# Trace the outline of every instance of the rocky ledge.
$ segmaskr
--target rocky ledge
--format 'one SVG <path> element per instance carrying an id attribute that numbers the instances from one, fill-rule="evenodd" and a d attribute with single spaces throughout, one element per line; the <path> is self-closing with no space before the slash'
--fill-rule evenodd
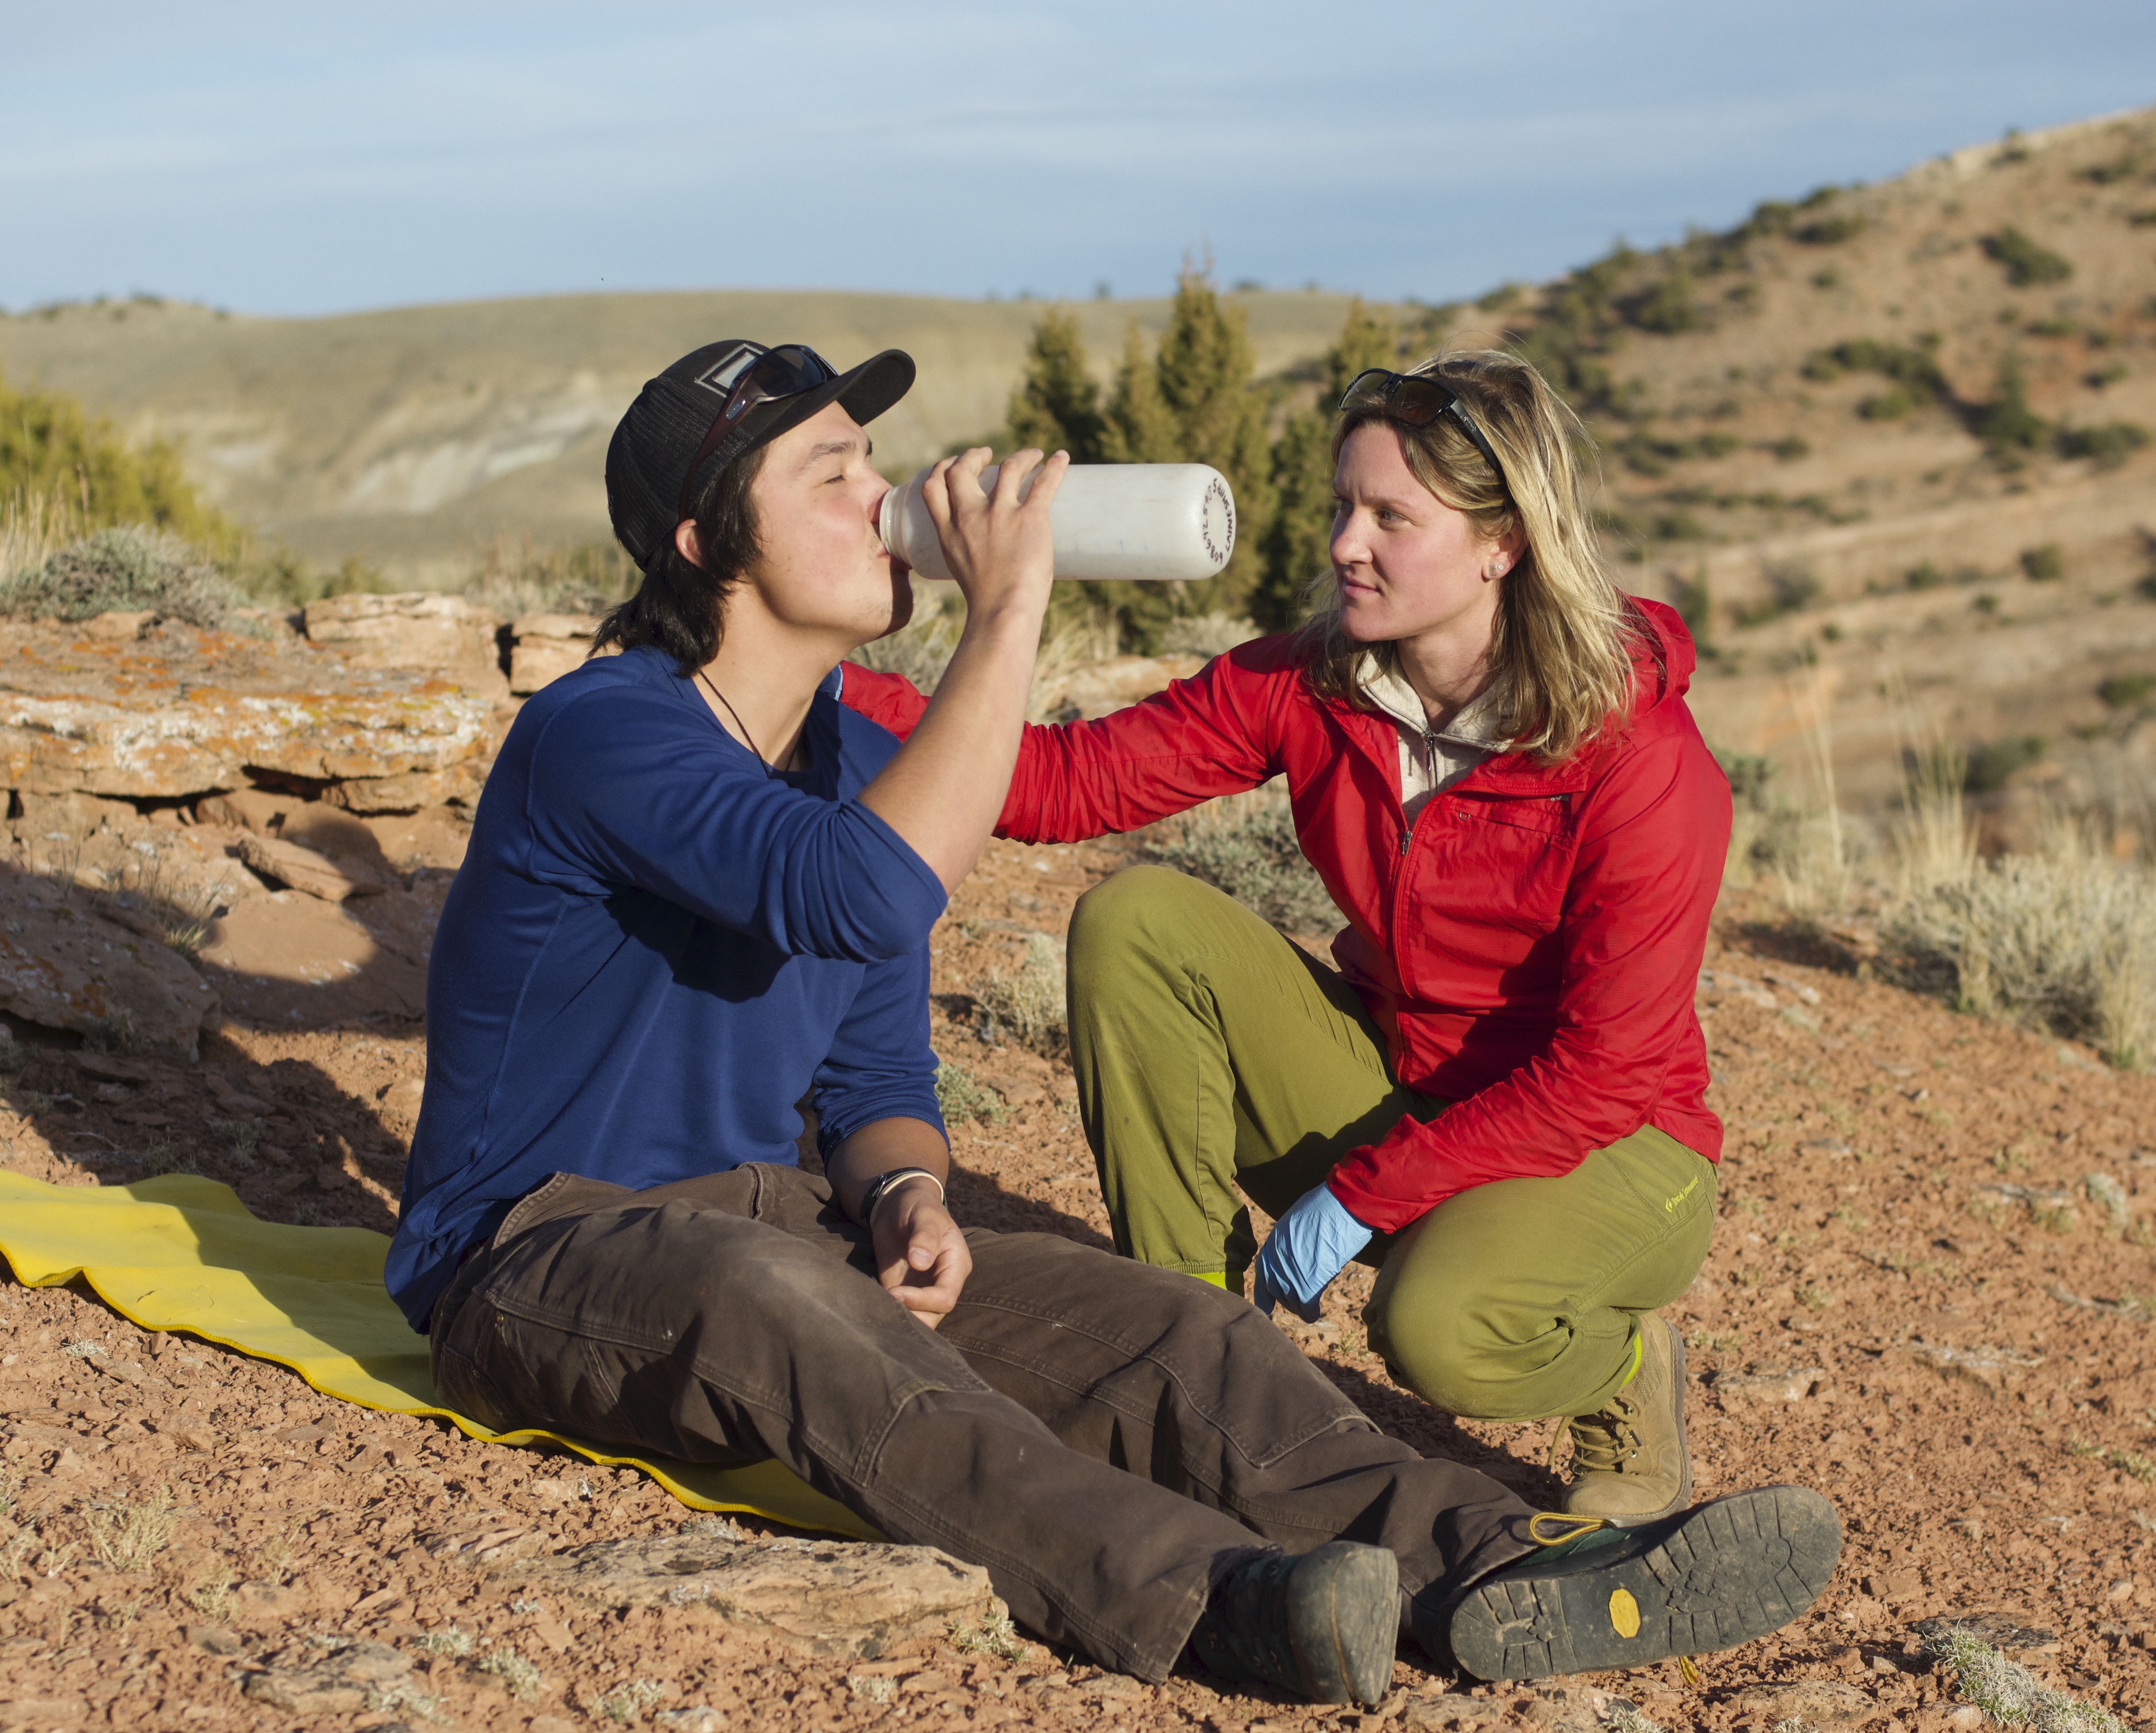
<path id="1" fill-rule="evenodd" d="M 17 795 L 87 794 L 135 800 L 189 798 L 247 787 L 267 777 L 316 789 L 445 774 L 485 756 L 494 744 L 497 696 L 424 668 L 373 666 L 278 626 L 257 637 L 201 630 L 175 620 L 145 626 L 138 637 L 116 638 L 91 631 L 78 626 L 0 623 L 0 772 Z M 365 787 L 354 791 L 353 805 L 372 806 Z"/>

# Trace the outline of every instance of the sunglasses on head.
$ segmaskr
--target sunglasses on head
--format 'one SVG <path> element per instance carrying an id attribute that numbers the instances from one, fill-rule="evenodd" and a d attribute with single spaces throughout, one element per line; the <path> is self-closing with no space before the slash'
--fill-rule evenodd
<path id="1" fill-rule="evenodd" d="M 1440 416 L 1447 416 L 1489 464 L 1502 486 L 1510 492 L 1504 470 L 1488 440 L 1472 418 L 1459 395 L 1439 377 L 1425 374 L 1404 374 L 1381 368 L 1370 368 L 1358 375 L 1350 383 L 1340 402 L 1342 413 L 1370 408 L 1405 425 L 1419 428 L 1430 425 Z"/>
<path id="2" fill-rule="evenodd" d="M 696 477 L 706 459 L 742 423 L 749 412 L 762 403 L 806 392 L 838 377 L 838 370 L 804 345 L 783 345 L 754 355 L 743 367 L 739 352 L 729 356 L 697 382 L 715 389 L 726 386 L 726 393 L 719 412 L 687 469 L 678 505 L 680 517 L 693 516 L 691 494 Z"/>

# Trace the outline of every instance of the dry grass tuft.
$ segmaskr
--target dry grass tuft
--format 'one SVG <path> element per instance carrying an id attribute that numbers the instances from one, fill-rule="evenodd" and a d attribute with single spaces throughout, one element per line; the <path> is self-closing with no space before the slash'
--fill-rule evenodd
<path id="1" fill-rule="evenodd" d="M 81 515 L 63 495 L 31 495 L 18 491 L 0 508 L 0 587 L 8 584 L 19 575 L 43 567 L 55 553 L 82 536 L 85 528 Z"/>
<path id="2" fill-rule="evenodd" d="M 1001 1615 L 976 1628 L 966 1628 L 953 1624 L 948 1634 L 952 1645 L 963 1654 L 989 1654 L 1004 1659 L 1015 1659 L 1025 1652 L 1028 1644 L 1007 1615 Z"/>
<path id="3" fill-rule="evenodd" d="M 512 1697 L 521 1700 L 536 1695 L 544 1683 L 537 1667 L 513 1648 L 495 1648 L 472 1664 L 478 1671 L 500 1679 Z"/>
<path id="4" fill-rule="evenodd" d="M 1015 972 L 990 974 L 977 992 L 981 1038 L 990 1043 L 1011 1043 L 1029 1049 L 1053 1061 L 1065 1059 L 1069 1052 L 1065 961 L 1061 943 L 1047 935 L 1035 933 L 1029 938 L 1024 959 Z"/>
<path id="5" fill-rule="evenodd" d="M 142 1502 L 91 1509 L 86 1517 L 92 1548 L 98 1560 L 108 1568 L 124 1574 L 144 1570 L 170 1541 L 178 1519 L 168 1488 Z"/>
<path id="6" fill-rule="evenodd" d="M 935 1085 L 938 1106 L 947 1125 L 976 1120 L 993 1125 L 1003 1122 L 1009 1114 L 999 1095 L 993 1090 L 978 1082 L 963 1067 L 947 1062 L 939 1064 Z"/>
<path id="7" fill-rule="evenodd" d="M 2044 828 L 2036 854 L 1967 862 L 1907 874 L 1901 903 L 1887 924 L 1887 934 L 1907 957 L 1917 985 L 1943 992 L 1960 1008 L 2091 1041 L 2115 1067 L 2136 1069 L 2148 1059 L 2156 1025 L 2156 876 L 2138 864 L 2119 861 L 2080 823 L 2059 817 Z"/>

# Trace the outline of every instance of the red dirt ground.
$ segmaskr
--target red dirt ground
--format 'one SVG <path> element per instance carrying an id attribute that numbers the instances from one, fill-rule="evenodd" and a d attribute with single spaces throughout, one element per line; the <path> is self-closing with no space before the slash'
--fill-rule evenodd
<path id="1" fill-rule="evenodd" d="M 0 1285 L 0 1410 L 8 1416 L 0 1517 L 0 1728 L 445 1727 L 557 1733 L 710 1705 L 721 1720 L 675 1715 L 674 1727 L 1086 1726 L 1245 1730 L 1361 1724 L 1590 1725 L 1606 1691 L 1668 1727 L 1960 1726 L 1907 1627 L 1937 1613 L 1995 1611 L 2057 1638 L 2020 1655 L 2048 1680 L 2138 1721 L 2156 1711 L 2156 1372 L 2150 1369 L 2156 1079 L 2113 1073 L 2059 1041 L 1958 1017 L 1743 919 L 1724 910 L 1701 997 L 1729 1146 L 1714 1253 L 1673 1315 L 1692 1344 L 1689 1416 L 1702 1497 L 1777 1479 L 1815 1485 L 1837 1500 L 1848 1527 L 1840 1578 L 1811 1616 L 1774 1638 L 1707 1662 L 1696 1689 L 1674 1668 L 1466 1695 L 1404 1653 L 1392 1696 L 1373 1714 L 1311 1708 L 1185 1676 L 1151 1689 L 1033 1643 L 1014 1659 L 947 1647 L 863 1666 L 812 1659 L 729 1629 L 695 1607 L 614 1615 L 478 1594 L 470 1543 L 540 1550 L 676 1527 L 691 1515 L 642 1477 L 324 1400 L 286 1371 L 182 1338 L 148 1338 L 81 1291 Z M 146 1060 L 117 1078 L 44 1047 L 8 1081 L 0 1140 L 15 1171 L 66 1183 L 113 1183 L 182 1163 L 228 1182 L 264 1216 L 388 1228 L 424 1059 L 417 1029 L 273 1034 L 228 1027 L 193 1068 Z M 995 843 L 936 936 L 937 1048 L 1008 1098 L 1004 1120 L 955 1128 L 961 1218 L 1105 1243 L 1106 1226 L 1064 1067 L 977 1039 L 971 996 L 991 971 L 1016 966 L 1029 931 L 1060 934 L 1075 895 L 1126 857 L 1110 847 L 1036 850 Z M 1460 1455 L 1543 1503 L 1560 1484 L 1544 1464 L 1551 1427 L 1481 1425 L 1438 1415 L 1388 1381 L 1357 1320 L 1367 1271 L 1337 1283 L 1306 1351 L 1386 1428 L 1428 1453 Z M 384 1641 L 421 1659 L 413 1699 L 356 1715 L 297 1716 L 242 1696 L 244 1674 L 276 1652 L 330 1633 Z M 93 1523 L 167 1486 L 181 1508 L 175 1537 L 142 1571 L 97 1564 Z M 536 1665 L 538 1684 L 520 1697 L 473 1662 L 511 1648 Z M 251 1166 L 209 1120 L 259 1122 Z M 453 1624 L 476 1645 L 465 1659 L 421 1648 Z M 2118 1183 L 2123 1219 L 2085 1189 L 2092 1173 Z"/>

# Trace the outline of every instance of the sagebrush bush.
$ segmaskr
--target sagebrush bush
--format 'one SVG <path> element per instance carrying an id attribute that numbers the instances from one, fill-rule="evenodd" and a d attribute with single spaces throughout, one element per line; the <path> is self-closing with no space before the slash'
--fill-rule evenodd
<path id="1" fill-rule="evenodd" d="M 618 543 L 588 543 L 569 547 L 544 547 L 501 536 L 481 549 L 475 568 L 460 593 L 511 619 L 533 613 L 597 615 L 624 600 L 640 576 Z"/>
<path id="2" fill-rule="evenodd" d="M 994 972 L 982 982 L 976 994 L 981 1038 L 990 1043 L 1009 1043 L 1024 1047 L 1052 1060 L 1066 1059 L 1070 1052 L 1066 1003 L 1066 977 L 1062 944 L 1046 934 L 1035 933 L 1029 938 L 1024 956 L 1014 973 Z"/>
<path id="3" fill-rule="evenodd" d="M 1286 800 L 1276 796 L 1249 813 L 1225 818 L 1201 812 L 1146 843 L 1145 859 L 1179 869 L 1227 893 L 1283 932 L 1317 935 L 1337 928 L 1342 917 L 1321 879 L 1301 853 Z"/>
<path id="4" fill-rule="evenodd" d="M 2061 455 L 2069 459 L 2091 458 L 2098 469 L 2107 469 L 2121 466 L 2133 453 L 2149 444 L 2151 438 L 2148 429 L 2133 422 L 2120 421 L 2060 430 L 2056 439 Z"/>
<path id="5" fill-rule="evenodd" d="M 1946 995 L 1962 1008 L 2092 1042 L 2115 1064 L 2130 1068 L 2147 1062 L 2156 1021 L 2156 880 L 2144 867 L 2115 861 L 2087 835 L 2072 827 L 2054 825 L 2038 854 L 1974 860 L 1932 883 L 1916 882 L 1885 925 L 1917 986 Z"/>
<path id="6" fill-rule="evenodd" d="M 54 553 L 40 565 L 0 581 L 0 614 L 18 618 L 81 621 L 105 612 L 146 610 L 211 630 L 231 627 L 247 598 L 206 556 L 174 535 L 139 526 L 103 530 Z"/>
<path id="7" fill-rule="evenodd" d="M 2032 1733 L 2128 1733 L 2128 1725 L 2099 1705 L 2076 1700 L 2049 1688 L 2033 1674 L 1968 1630 L 1950 1626 L 1924 1638 L 1924 1648 L 1942 1673 L 1950 1676 L 1960 1695 L 1981 1710 L 1992 1725 L 2025 1726 Z"/>
<path id="8" fill-rule="evenodd" d="M 1981 244 L 1987 255 L 2005 268 L 2010 284 L 2018 287 L 2035 286 L 2064 281 L 2072 274 L 2073 266 L 2064 256 L 2041 245 L 2016 227 L 2005 225 L 1994 235 L 1984 238 Z"/>

